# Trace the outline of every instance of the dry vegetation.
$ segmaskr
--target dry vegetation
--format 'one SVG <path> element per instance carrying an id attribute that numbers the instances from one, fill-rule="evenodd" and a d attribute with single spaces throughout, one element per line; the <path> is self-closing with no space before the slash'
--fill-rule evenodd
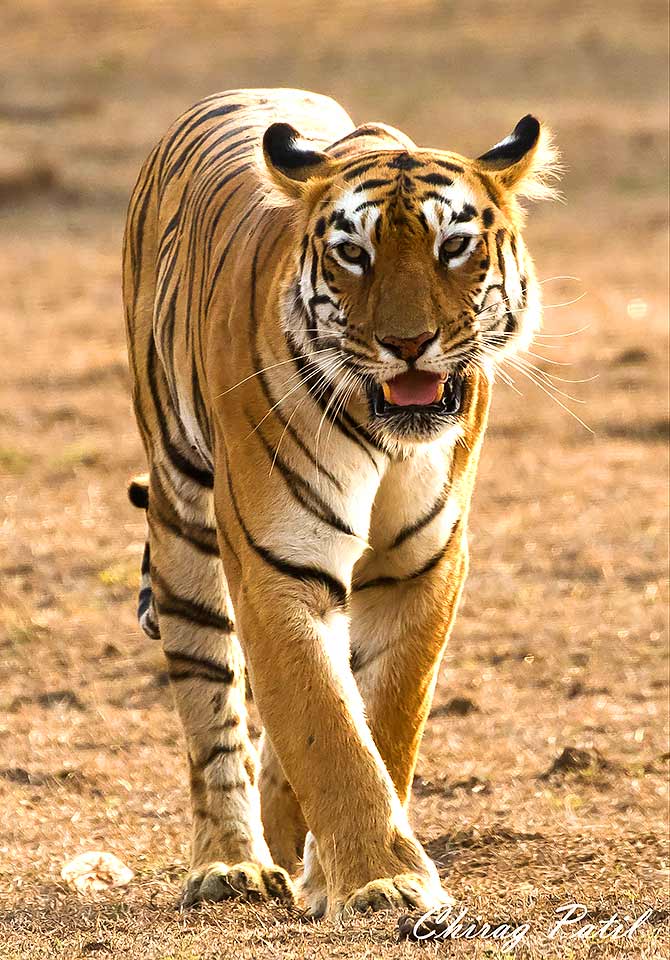
<path id="1" fill-rule="evenodd" d="M 483 918 L 532 922 L 516 957 L 667 956 L 667 720 L 666 395 L 667 386 L 666 5 L 649 0 L 594 4 L 565 0 L 404 4 L 196 2 L 170 6 L 138 1 L 106 4 L 17 0 L 3 5 L 3 83 L 0 92 L 0 287 L 0 466 L 2 496 L 0 578 L 0 956 L 10 958 L 121 956 L 135 958 L 294 957 L 417 957 L 422 947 L 397 941 L 393 918 L 379 916 L 344 926 L 306 924 L 279 911 L 227 905 L 181 914 L 173 909 L 187 855 L 188 803 L 184 756 L 159 649 L 137 632 L 133 606 L 144 524 L 125 501 L 125 479 L 143 465 L 128 398 L 119 285 L 119 252 L 124 206 L 141 161 L 173 116 L 201 95 L 236 85 L 301 85 L 334 94 L 360 119 L 386 119 L 423 141 L 466 151 L 483 151 L 531 108 L 554 124 L 567 164 L 566 203 L 533 210 L 528 235 L 543 278 L 575 274 L 581 281 L 546 280 L 546 303 L 557 304 L 586 293 L 579 303 L 546 311 L 547 338 L 534 351 L 568 368 L 536 360 L 547 371 L 586 382 L 565 387 L 585 402 L 571 405 L 594 431 L 590 433 L 528 382 L 517 382 L 523 397 L 499 386 L 472 517 L 472 570 L 463 607 L 445 662 L 417 776 L 414 805 L 416 826 L 455 895 Z M 58 880 L 62 861 L 90 848 L 114 851 L 137 872 L 128 889 L 92 902 L 78 897 Z M 632 941 L 620 945 L 545 938 L 558 905 L 583 900 L 592 918 L 656 911 Z M 436 951 L 458 957 L 503 957 L 501 948 L 483 942 L 446 945 Z"/>

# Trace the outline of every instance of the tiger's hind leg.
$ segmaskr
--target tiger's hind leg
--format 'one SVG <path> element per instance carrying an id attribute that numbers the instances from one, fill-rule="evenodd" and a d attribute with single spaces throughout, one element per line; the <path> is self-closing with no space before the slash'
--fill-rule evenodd
<path id="1" fill-rule="evenodd" d="M 193 824 L 191 870 L 185 886 L 183 904 L 187 906 L 201 900 L 219 900 L 235 897 L 250 899 L 274 898 L 290 904 L 293 900 L 291 882 L 284 870 L 274 864 L 263 835 L 257 779 L 257 757 L 247 731 L 244 658 L 232 622 L 229 596 L 218 549 L 209 488 L 183 481 L 177 495 L 166 471 L 156 464 L 151 473 L 148 502 L 151 604 L 155 607 L 172 689 L 185 734 L 189 766 Z"/>
<path id="2" fill-rule="evenodd" d="M 302 858 L 307 828 L 299 803 L 285 775 L 275 752 L 266 735 L 264 734 L 261 747 L 259 784 L 261 799 L 261 812 L 265 836 L 274 861 L 291 873 L 295 872 L 298 862 Z"/>

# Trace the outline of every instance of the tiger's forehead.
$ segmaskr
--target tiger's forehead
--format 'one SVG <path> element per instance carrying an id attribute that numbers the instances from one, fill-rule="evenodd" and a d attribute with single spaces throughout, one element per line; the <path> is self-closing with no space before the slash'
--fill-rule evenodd
<path id="1" fill-rule="evenodd" d="M 468 173 L 465 164 L 455 159 L 416 158 L 406 152 L 369 163 L 360 161 L 341 173 L 332 186 L 326 206 L 330 211 L 325 232 L 330 243 L 353 240 L 363 245 L 371 256 L 385 233 L 407 232 L 410 236 L 423 233 L 431 236 L 436 246 L 452 233 L 472 234 L 480 231 L 482 216 L 487 227 L 494 214 L 485 192 Z"/>

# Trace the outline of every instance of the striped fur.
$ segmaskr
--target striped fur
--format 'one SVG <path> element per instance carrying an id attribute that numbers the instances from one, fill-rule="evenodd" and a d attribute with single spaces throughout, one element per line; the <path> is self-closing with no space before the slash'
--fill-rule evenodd
<path id="1" fill-rule="evenodd" d="M 341 107 L 327 98 L 291 90 L 245 91 L 210 96 L 182 115 L 152 152 L 141 172 L 130 203 L 124 247 L 124 294 L 134 405 L 148 461 L 148 477 L 131 483 L 130 500 L 147 511 L 148 539 L 142 570 L 139 619 L 147 635 L 161 638 L 187 744 L 193 812 L 192 866 L 184 902 L 233 896 L 293 898 L 289 876 L 306 844 L 302 892 L 312 913 L 408 905 L 426 909 L 445 898 L 432 865 L 411 831 L 406 811 L 416 758 L 444 645 L 454 618 L 467 565 L 467 516 L 497 357 L 527 342 L 539 322 L 539 289 L 520 232 L 519 196 L 538 194 L 552 168 L 551 142 L 531 117 L 478 161 L 416 146 L 403 133 L 378 123 L 356 128 Z M 404 343 L 425 343 L 415 368 L 463 387 L 452 411 L 376 407 L 380 388 L 409 369 Z M 260 765 L 245 722 L 245 669 L 265 728 Z"/>

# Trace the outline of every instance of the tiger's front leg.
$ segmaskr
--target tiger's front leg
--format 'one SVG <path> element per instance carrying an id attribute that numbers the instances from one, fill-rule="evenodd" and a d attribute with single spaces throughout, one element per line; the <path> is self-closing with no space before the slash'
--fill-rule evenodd
<path id="1" fill-rule="evenodd" d="M 489 406 L 490 385 L 484 377 L 471 382 L 463 413 L 463 437 L 458 442 L 416 451 L 414 458 L 392 465 L 385 477 L 376 501 L 370 534 L 373 550 L 357 564 L 352 601 L 352 669 L 365 703 L 372 732 L 403 805 L 407 805 L 423 730 L 429 712 L 439 665 L 456 613 L 467 570 L 467 519 Z"/>
<path id="2" fill-rule="evenodd" d="M 313 516 L 301 528 L 295 512 L 286 523 L 287 507 L 260 516 L 243 494 L 250 484 L 240 483 L 240 471 L 234 480 L 217 481 L 217 516 L 225 541 L 236 540 L 227 567 L 237 622 L 256 702 L 267 734 L 298 801 L 314 841 L 325 876 L 328 912 L 334 914 L 348 907 L 365 909 L 410 906 L 428 909 L 445 900 L 436 871 L 410 829 L 405 812 L 365 719 L 364 706 L 349 664 L 348 600 L 352 569 L 364 546 L 360 538 L 337 530 L 314 527 Z"/>

